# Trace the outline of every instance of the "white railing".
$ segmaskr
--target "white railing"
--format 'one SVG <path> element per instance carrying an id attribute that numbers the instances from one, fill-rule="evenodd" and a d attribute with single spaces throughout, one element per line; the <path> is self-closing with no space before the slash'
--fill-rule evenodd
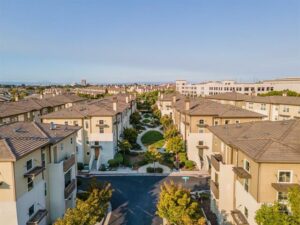
<path id="1" fill-rule="evenodd" d="M 101 151 L 98 156 L 97 162 L 96 165 L 96 169 L 98 172 L 101 165 Z"/>
<path id="2" fill-rule="evenodd" d="M 93 163 L 95 158 L 95 154 L 94 151 L 91 151 L 90 159 L 89 164 L 89 170 L 93 169 L 92 168 Z"/>

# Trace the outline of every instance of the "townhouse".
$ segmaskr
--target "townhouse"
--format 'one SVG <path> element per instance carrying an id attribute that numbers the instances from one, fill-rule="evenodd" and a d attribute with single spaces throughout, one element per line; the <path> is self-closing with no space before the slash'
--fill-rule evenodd
<path id="1" fill-rule="evenodd" d="M 222 104 L 202 98 L 187 98 L 181 95 L 165 96 L 161 96 L 158 104 L 162 111 L 171 116 L 177 128 L 186 142 L 186 147 L 188 158 L 196 162 L 197 168 L 205 170 L 210 170 L 211 166 L 210 156 L 212 153 L 212 134 L 207 128 L 210 126 L 214 126 L 226 124 L 237 124 L 252 121 L 262 120 L 264 115 L 237 107 L 235 106 Z M 172 107 L 172 112 L 169 111 L 170 104 Z"/>
<path id="2" fill-rule="evenodd" d="M 300 119 L 300 97 L 284 96 L 264 96 L 266 97 L 258 96 L 253 96 L 245 95 L 234 92 L 230 92 L 228 93 L 220 94 L 211 96 L 207 96 L 208 99 L 224 104 L 228 104 L 233 105 L 255 112 L 260 113 L 266 116 L 264 119 L 274 121 L 280 120 L 295 119 Z"/>
<path id="3" fill-rule="evenodd" d="M 133 95 L 117 95 L 113 97 L 107 97 L 102 99 L 90 101 L 83 104 L 79 104 L 72 107 L 55 112 L 42 116 L 42 121 L 48 123 L 52 122 L 56 124 L 69 124 L 77 126 L 82 126 L 82 130 L 79 131 L 76 139 L 77 145 L 77 155 L 78 161 L 84 164 L 86 170 L 98 170 L 102 164 L 107 164 L 108 160 L 113 159 L 117 149 L 118 140 L 122 138 L 122 133 L 125 128 L 130 126 L 130 116 L 136 109 L 136 102 Z"/>
<path id="4" fill-rule="evenodd" d="M 49 224 L 53 222 L 59 217 L 63 216 L 67 208 L 75 207 L 76 191 L 76 134 L 81 127 L 38 123 L 36 122 L 14 122 L 16 123 L 7 124 L 0 126 L 0 214 L 1 222 L 5 222 L 6 225 L 15 225 L 20 224 L 24 225 Z"/>
<path id="5" fill-rule="evenodd" d="M 217 126 L 213 126 L 208 128 L 213 134 L 213 154 L 211 157 L 212 166 L 211 173 L 211 208 L 218 218 L 219 224 L 252 225 L 256 225 L 255 218 L 256 211 L 260 208 L 263 203 L 271 204 L 277 201 L 283 204 L 287 204 L 287 193 L 290 187 L 300 187 L 300 141 L 299 137 L 300 129 L 300 120 L 286 120 L 284 121 L 263 121 Z"/>
<path id="6" fill-rule="evenodd" d="M 19 121 L 33 121 L 40 122 L 40 116 L 52 112 L 57 111 L 61 109 L 70 107 L 75 104 L 84 101 L 85 99 L 75 95 L 64 95 L 50 96 L 46 97 L 41 95 L 40 99 L 35 99 L 33 98 L 14 102 L 10 102 L 0 103 L 0 125 Z"/>

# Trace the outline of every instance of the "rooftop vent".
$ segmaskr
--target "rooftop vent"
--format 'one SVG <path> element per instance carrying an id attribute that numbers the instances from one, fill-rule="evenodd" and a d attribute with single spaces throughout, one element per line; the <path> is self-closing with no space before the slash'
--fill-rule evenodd
<path id="1" fill-rule="evenodd" d="M 53 121 L 52 123 L 51 121 L 50 126 L 50 130 L 53 130 L 57 127 L 56 126 Z"/>

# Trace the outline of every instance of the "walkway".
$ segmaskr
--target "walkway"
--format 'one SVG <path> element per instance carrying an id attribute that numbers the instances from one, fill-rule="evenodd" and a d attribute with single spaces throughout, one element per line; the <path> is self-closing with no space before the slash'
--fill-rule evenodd
<path id="1" fill-rule="evenodd" d="M 163 169 L 163 173 L 171 173 L 171 169 L 168 167 L 159 163 L 160 162 L 156 162 L 155 164 L 155 168 L 161 168 Z M 147 173 L 147 168 L 149 167 L 153 167 L 153 163 L 152 163 L 139 167 L 138 172 L 141 173 Z"/>

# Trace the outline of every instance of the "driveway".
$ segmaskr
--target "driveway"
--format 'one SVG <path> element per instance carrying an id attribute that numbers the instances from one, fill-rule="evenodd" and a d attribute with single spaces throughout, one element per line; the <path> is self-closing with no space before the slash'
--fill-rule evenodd
<path id="1" fill-rule="evenodd" d="M 159 191 L 159 187 L 163 182 L 172 180 L 176 183 L 180 183 L 191 190 L 197 190 L 208 189 L 206 178 L 200 177 L 190 177 L 190 178 L 185 185 L 183 178 L 182 177 L 150 176 L 98 176 L 97 179 L 104 182 L 111 182 L 113 189 L 113 194 L 111 202 L 112 204 L 112 213 L 109 224 L 112 225 L 158 225 L 162 224 L 162 220 L 157 216 L 155 215 L 156 207 L 156 203 L 158 199 Z M 84 189 L 87 185 L 90 178 L 81 178 L 85 181 L 80 189 Z"/>

